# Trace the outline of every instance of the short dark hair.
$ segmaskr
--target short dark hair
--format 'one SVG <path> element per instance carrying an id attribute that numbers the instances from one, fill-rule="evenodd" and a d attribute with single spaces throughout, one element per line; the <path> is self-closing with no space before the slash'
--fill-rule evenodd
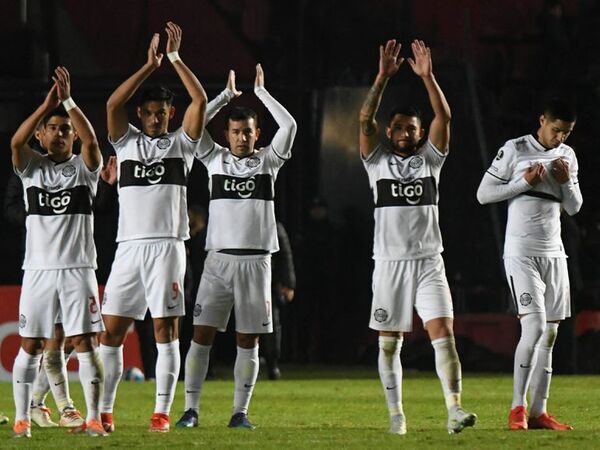
<path id="1" fill-rule="evenodd" d="M 151 101 L 166 102 L 168 106 L 172 105 L 175 94 L 171 90 L 166 87 L 162 85 L 155 85 L 147 88 L 142 91 L 139 95 L 137 105 L 140 106 L 147 102 Z"/>
<path id="2" fill-rule="evenodd" d="M 391 123 L 393 119 L 396 115 L 403 115 L 409 117 L 416 117 L 420 123 L 422 122 L 421 111 L 414 107 L 410 106 L 400 106 L 402 107 L 397 107 L 392 110 L 389 116 L 388 124 L 392 124 Z"/>
<path id="3" fill-rule="evenodd" d="M 42 121 L 42 125 L 45 127 L 50 119 L 53 117 L 58 117 L 69 118 L 69 116 L 63 106 L 59 106 L 48 113 L 43 117 Z"/>
<path id="4" fill-rule="evenodd" d="M 229 121 L 237 121 L 253 119 L 258 127 L 258 117 L 257 113 L 253 110 L 249 108 L 241 106 L 237 106 L 232 108 L 229 112 L 226 119 L 225 125 L 225 129 L 228 129 Z"/>
<path id="5" fill-rule="evenodd" d="M 550 120 L 561 120 L 565 122 L 575 122 L 577 118 L 576 110 L 572 102 L 554 96 L 545 102 L 542 111 L 543 115 Z"/>

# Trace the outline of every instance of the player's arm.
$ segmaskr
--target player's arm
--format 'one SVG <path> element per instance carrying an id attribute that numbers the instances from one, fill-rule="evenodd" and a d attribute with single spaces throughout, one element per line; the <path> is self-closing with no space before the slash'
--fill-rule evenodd
<path id="1" fill-rule="evenodd" d="M 13 136 L 11 140 L 12 161 L 13 166 L 21 172 L 25 169 L 34 155 L 34 150 L 29 146 L 29 142 L 45 115 L 59 106 L 60 102 L 58 95 L 56 82 L 48 93 L 43 103 L 22 123 Z"/>
<path id="2" fill-rule="evenodd" d="M 167 47 L 167 54 L 192 100 L 185 112 L 182 125 L 185 132 L 191 139 L 196 140 L 200 138 L 204 129 L 207 98 L 205 91 L 197 78 L 180 57 L 178 53 L 181 43 L 182 31 L 180 27 L 172 22 L 167 22 L 166 31 L 168 36 Z"/>
<path id="3" fill-rule="evenodd" d="M 234 98 L 239 97 L 242 93 L 241 91 L 237 90 L 236 85 L 235 72 L 231 69 L 228 74 L 227 84 L 224 90 L 216 97 L 209 102 L 207 106 L 206 115 L 206 121 L 207 123 L 225 106 Z"/>
<path id="4" fill-rule="evenodd" d="M 412 44 L 412 48 L 414 59 L 410 58 L 408 60 L 413 70 L 423 81 L 434 113 L 434 117 L 430 126 L 429 139 L 438 150 L 443 153 L 447 152 L 450 139 L 450 131 L 451 111 L 448 103 L 441 89 L 436 80 L 432 70 L 432 61 L 430 48 L 425 45 L 423 41 L 415 40 Z"/>
<path id="5" fill-rule="evenodd" d="M 206 121 L 205 125 L 225 106 L 234 98 L 242 94 L 242 92 L 236 89 L 235 80 L 235 72 L 230 69 L 228 76 L 226 87 L 220 94 L 209 102 L 206 109 Z M 210 134 L 207 130 L 204 130 L 200 139 L 199 147 L 195 154 L 196 157 L 201 160 L 211 152 L 214 148 L 215 144 Z"/>
<path id="6" fill-rule="evenodd" d="M 297 130 L 297 125 L 295 120 L 289 112 L 276 100 L 272 97 L 265 87 L 264 74 L 261 64 L 256 64 L 256 74 L 254 91 L 256 95 L 266 107 L 275 120 L 279 127 L 271 143 L 273 149 L 278 155 L 286 157 L 289 155 Z"/>
<path id="7" fill-rule="evenodd" d="M 98 168 L 102 160 L 100 149 L 94 130 L 92 126 L 80 108 L 76 105 L 71 96 L 70 75 L 66 68 L 58 66 L 55 70 L 53 79 L 57 87 L 57 91 L 58 97 L 63 104 L 80 139 L 82 144 L 81 149 L 81 156 L 86 166 L 89 170 L 94 171 Z"/>
<path id="8" fill-rule="evenodd" d="M 541 182 L 546 173 L 544 166 L 538 163 L 530 167 L 526 172 L 523 177 L 512 183 L 503 180 L 488 172 L 484 174 L 477 192 L 477 199 L 482 204 L 500 202 L 514 197 L 532 189 L 536 185 Z"/>
<path id="9" fill-rule="evenodd" d="M 378 132 L 378 127 L 375 117 L 380 105 L 384 90 L 390 77 L 394 75 L 398 70 L 404 59 L 398 56 L 402 45 L 394 40 L 388 40 L 385 47 L 380 46 L 379 70 L 375 80 L 361 108 L 359 119 L 360 124 L 359 141 L 359 147 L 362 158 L 366 159 L 376 147 L 379 141 Z"/>
<path id="10" fill-rule="evenodd" d="M 577 178 L 578 166 L 575 159 L 572 170 L 568 161 L 562 158 L 558 158 L 552 162 L 552 167 L 551 171 L 553 176 L 560 185 L 562 194 L 561 206 L 571 216 L 579 212 L 583 202 L 582 196 Z"/>
<path id="11" fill-rule="evenodd" d="M 152 38 L 148 50 L 146 63 L 137 71 L 126 80 L 112 93 L 107 102 L 107 126 L 110 139 L 115 142 L 125 135 L 128 129 L 128 117 L 125 105 L 148 76 L 158 68 L 162 62 L 163 54 L 157 53 L 160 37 L 158 33 L 155 33 Z"/>

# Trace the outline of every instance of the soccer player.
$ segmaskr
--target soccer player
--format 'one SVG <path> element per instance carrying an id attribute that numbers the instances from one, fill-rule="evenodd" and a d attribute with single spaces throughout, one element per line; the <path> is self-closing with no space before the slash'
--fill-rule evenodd
<path id="1" fill-rule="evenodd" d="M 570 291 L 566 257 L 561 238 L 560 214 L 562 208 L 570 215 L 576 214 L 583 203 L 578 181 L 578 163 L 573 149 L 564 144 L 575 126 L 576 116 L 573 106 L 559 99 L 551 99 L 542 110 L 537 132 L 507 141 L 500 149 L 490 167 L 484 175 L 477 193 L 478 201 L 483 204 L 508 200 L 508 214 L 504 250 L 504 262 L 507 279 L 521 325 L 521 336 L 515 352 L 513 398 L 508 423 L 510 430 L 542 429 L 571 430 L 571 426 L 559 422 L 546 410 L 552 371 L 552 351 L 560 321 L 570 316 Z M 526 395 L 529 389 L 531 405 L 528 419 Z"/>
<path id="2" fill-rule="evenodd" d="M 184 242 L 189 236 L 186 193 L 186 184 L 203 129 L 207 97 L 199 81 L 178 55 L 182 36 L 181 28 L 170 21 L 166 25 L 167 41 L 167 55 L 191 98 L 191 102 L 185 112 L 181 128 L 171 133 L 167 129 L 175 111 L 172 92 L 161 86 L 151 87 L 141 93 L 137 106 L 137 114 L 141 122 L 141 130 L 128 123 L 126 104 L 144 82 L 161 64 L 164 55 L 158 52 L 160 34 L 154 34 L 149 45 L 146 63 L 115 90 L 107 101 L 107 111 L 109 138 L 115 150 L 118 163 L 119 221 L 117 238 L 118 246 L 105 291 L 102 310 L 107 331 L 102 335 L 100 348 L 105 370 L 105 392 L 101 405 L 102 421 L 106 431 L 114 431 L 113 410 L 117 387 L 123 371 L 123 343 L 129 327 L 135 319 L 142 321 L 149 307 L 152 316 L 158 356 L 156 363 L 156 399 L 154 413 L 151 418 L 150 432 L 169 432 L 169 414 L 175 391 L 180 365 L 177 318 L 184 314 L 183 284 L 186 260 Z"/>
<path id="3" fill-rule="evenodd" d="M 32 397 L 30 413 L 31 421 L 42 428 L 59 426 L 66 427 L 80 427 L 86 422 L 74 405 L 69 393 L 69 384 L 67 379 L 66 362 L 64 356 L 65 336 L 59 318 L 54 330 L 54 337 L 45 339 L 42 361 L 32 387 Z M 24 231 L 23 237 L 27 236 L 25 230 L 27 213 L 25 204 L 23 183 L 17 174 L 14 173 L 10 175 L 5 194 L 4 210 L 6 221 Z M 46 406 L 45 401 L 47 394 L 52 390 L 60 415 L 60 419 L 58 424 L 52 421 L 50 408 Z M 41 138 L 44 130 L 44 126 L 41 121 L 34 134 L 41 151 L 43 144 Z M 74 350 L 69 338 L 69 354 Z M 46 374 L 46 365 L 50 374 L 51 383 Z M 100 193 L 100 189 L 97 190 L 95 201 Z M 25 249 L 24 238 L 23 243 L 23 254 Z"/>
<path id="4" fill-rule="evenodd" d="M 33 382 L 37 372 L 45 340 L 54 336 L 56 317 L 60 314 L 65 336 L 70 337 L 78 355 L 80 377 L 87 405 L 87 421 L 81 429 L 94 436 L 105 435 L 100 420 L 98 405 L 103 379 L 100 361 L 95 349 L 95 334 L 103 330 L 98 301 L 98 288 L 94 271 L 96 267 L 96 252 L 93 239 L 92 201 L 95 196 L 102 158 L 93 128 L 71 97 L 69 72 L 63 67 L 57 67 L 53 78 L 54 83 L 45 100 L 28 119 L 23 122 L 11 140 L 12 160 L 16 172 L 23 182 L 27 213 L 26 224 L 26 249 L 23 267 L 24 273 L 19 310 L 19 322 L 21 346 L 13 366 L 13 391 L 16 408 L 14 431 L 16 437 L 30 437 L 30 406 Z M 43 156 L 32 150 L 28 143 L 40 122 L 44 125 L 40 132 L 40 142 L 49 154 Z M 73 155 L 73 143 L 78 138 L 82 140 L 81 155 Z"/>
<path id="5" fill-rule="evenodd" d="M 194 336 L 186 358 L 185 375 L 185 413 L 177 423 L 178 427 L 197 427 L 200 395 L 209 364 L 209 354 L 217 329 L 225 330 L 232 308 L 235 312 L 236 324 L 237 355 L 234 368 L 234 392 L 233 413 L 228 427 L 254 429 L 254 425 L 248 420 L 247 412 L 259 370 L 259 357 L 258 340 L 260 334 L 272 332 L 270 254 L 279 250 L 274 210 L 274 185 L 278 171 L 291 155 L 291 149 L 296 132 L 296 123 L 288 111 L 271 96 L 264 86 L 264 74 L 260 64 L 256 65 L 255 93 L 267 108 L 279 126 L 271 144 L 256 150 L 255 145 L 260 134 L 255 111 L 240 107 L 233 108 L 228 115 L 225 135 L 229 148 L 223 147 L 214 142 L 208 132 L 204 133 L 196 157 L 208 168 L 210 196 L 209 215 L 206 247 L 208 251 L 194 309 Z M 236 90 L 234 72 L 230 71 L 226 89 L 208 104 L 207 120 L 211 119 L 218 111 L 241 92 Z"/>
<path id="6" fill-rule="evenodd" d="M 433 74 L 430 50 L 422 41 L 416 40 L 412 43 L 413 59 L 408 59 L 414 73 L 421 78 L 427 91 L 434 115 L 428 135 L 425 140 L 419 111 L 409 107 L 396 108 L 391 112 L 386 132 L 387 142 L 379 142 L 378 127 L 375 117 L 387 82 L 398 70 L 403 61 L 400 55 L 401 45 L 394 40 L 389 40 L 384 47 L 380 46 L 379 72 L 360 111 L 360 154 L 367 172 L 375 203 L 375 212 L 373 294 L 370 327 L 379 332 L 379 352 L 378 367 L 390 415 L 390 433 L 406 434 L 406 422 L 402 402 L 402 369 L 400 355 L 404 332 L 412 331 L 413 306 L 421 318 L 428 333 L 435 352 L 435 367 L 441 382 L 448 412 L 447 428 L 449 433 L 457 433 L 476 422 L 476 415 L 461 409 L 461 368 L 453 334 L 453 307 L 441 253 L 443 249 L 438 217 L 438 186 L 440 171 L 448 153 L 451 114 L 449 106 Z"/>

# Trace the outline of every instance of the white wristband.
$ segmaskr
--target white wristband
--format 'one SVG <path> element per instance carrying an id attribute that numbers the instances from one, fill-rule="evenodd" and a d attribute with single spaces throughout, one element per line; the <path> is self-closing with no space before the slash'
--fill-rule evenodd
<path id="1" fill-rule="evenodd" d="M 171 63 L 173 63 L 177 61 L 180 61 L 181 59 L 178 53 L 178 51 L 173 51 L 175 52 L 171 52 L 167 53 L 167 56 Z"/>
<path id="2" fill-rule="evenodd" d="M 73 99 L 70 97 L 62 101 L 62 104 L 65 109 L 67 112 L 73 109 L 77 106 Z"/>

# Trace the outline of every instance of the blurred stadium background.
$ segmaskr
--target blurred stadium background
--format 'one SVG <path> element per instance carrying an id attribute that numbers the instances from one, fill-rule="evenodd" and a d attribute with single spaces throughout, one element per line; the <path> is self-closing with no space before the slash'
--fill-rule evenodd
<path id="1" fill-rule="evenodd" d="M 75 0 L 7 0 L 2 3 L 0 35 L 4 47 L 0 75 L 0 145 L 5 151 L 0 163 L 0 198 L 11 175 L 9 139 L 20 123 L 44 98 L 53 68 L 62 64 L 71 71 L 73 96 L 93 123 L 106 159 L 113 151 L 106 138 L 105 102 L 114 88 L 144 62 L 151 33 L 162 32 L 162 49 L 167 39 L 163 31 L 166 20 L 177 22 L 184 31 L 180 55 L 202 81 L 210 99 L 223 89 L 229 69 L 236 69 L 238 85 L 245 93 L 237 102 L 257 109 L 262 122 L 264 144 L 273 134 L 274 123 L 252 93 L 255 63 L 263 63 L 267 87 L 299 122 L 293 159 L 284 166 L 277 183 L 277 216 L 285 225 L 292 240 L 298 280 L 295 300 L 283 310 L 283 361 L 291 363 L 372 364 L 376 358 L 376 334 L 367 329 L 371 292 L 372 198 L 357 150 L 358 111 L 377 70 L 378 46 L 392 37 L 401 40 L 406 57 L 411 39 L 422 38 L 432 49 L 436 76 L 453 110 L 451 155 L 442 173 L 440 211 L 447 273 L 453 292 L 459 350 L 465 371 L 509 370 L 520 327 L 512 314 L 500 259 L 506 205 L 481 207 L 474 196 L 483 172 L 504 140 L 536 130 L 539 100 L 555 92 L 576 100 L 580 118 L 569 142 L 577 151 L 584 202 L 581 214 L 563 220 L 563 234 L 570 257 L 574 317 L 563 324 L 555 354 L 555 373 L 600 373 L 600 361 L 593 350 L 600 345 L 600 180 L 593 167 L 599 167 L 600 69 L 600 3 L 592 0 L 545 1 L 541 0 L 380 0 L 368 3 L 351 0 L 139 0 L 98 2 Z M 16 304 L 21 276 L 23 230 L 4 216 L 0 221 L 0 273 L 0 315 L 1 373 L 9 373 L 17 343 Z M 413 103 L 425 112 L 425 125 L 431 115 L 424 88 L 406 64 L 388 86 L 380 112 L 382 121 L 394 103 Z M 99 256 L 98 280 L 104 284 L 115 252 L 116 212 L 96 216 L 96 240 Z M 432 349 L 420 329 L 406 341 L 403 357 L 405 367 L 433 369 Z M 178 109 L 172 129 L 179 125 L 187 99 L 175 72 L 166 61 L 150 81 L 168 84 L 178 95 L 175 105 Z M 209 201 L 205 168 L 196 163 L 189 181 L 189 203 L 206 206 Z M 215 350 L 216 361 L 229 361 L 234 349 L 227 336 Z M 219 141 L 223 123 L 218 116 L 208 128 Z"/>

